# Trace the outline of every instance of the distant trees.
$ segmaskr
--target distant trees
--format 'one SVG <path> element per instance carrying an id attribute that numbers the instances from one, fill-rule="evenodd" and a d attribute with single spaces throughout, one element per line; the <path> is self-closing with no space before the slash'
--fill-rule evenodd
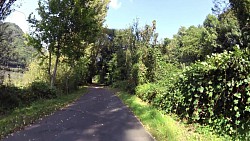
<path id="1" fill-rule="evenodd" d="M 163 43 L 164 48 L 167 55 L 167 60 L 174 60 L 181 63 L 188 65 L 198 60 L 204 61 L 207 56 L 213 53 L 221 53 L 225 51 L 225 50 L 229 51 L 233 51 L 235 45 L 244 46 L 243 41 L 242 34 L 239 23 L 232 10 L 228 9 L 217 16 L 209 14 L 204 21 L 202 25 L 196 26 L 191 26 L 187 28 L 181 26 L 177 34 L 173 36 L 173 39 L 167 41 L 167 43 Z"/>
<path id="2" fill-rule="evenodd" d="M 233 12 L 234 11 L 239 23 L 242 34 L 243 42 L 243 46 L 248 47 L 250 46 L 250 1 L 248 0 L 229 0 L 230 3 L 232 7 Z"/>
<path id="3" fill-rule="evenodd" d="M 15 67 L 19 67 L 24 68 L 28 63 L 32 56 L 34 50 L 32 47 L 28 47 L 24 42 L 25 40 L 23 36 L 24 33 L 23 32 L 20 27 L 13 23 L 4 23 L 0 24 L 0 33 L 2 33 L 2 39 L 0 45 L 1 43 L 0 54 L 0 65 L 3 66 L 8 67 L 6 66 L 17 68 Z"/>
<path id="4" fill-rule="evenodd" d="M 232 11 L 231 14 L 233 14 L 237 19 L 242 36 L 241 37 L 242 41 L 240 45 L 242 47 L 249 47 L 250 35 L 250 25 L 249 21 L 250 17 L 250 1 L 248 0 L 229 0 L 228 4 L 225 0 L 214 0 L 215 6 L 214 11 L 216 11 L 218 13 L 217 11 L 220 11 L 220 13 L 227 13 L 224 11 Z M 224 6 L 226 3 L 227 6 L 226 7 Z M 224 5 L 223 4 L 221 3 L 224 3 Z"/>
<path id="5" fill-rule="evenodd" d="M 6 40 L 8 37 L 8 35 L 4 32 L 7 27 L 6 26 L 2 26 L 2 22 L 12 11 L 11 7 L 16 0 L 1 0 L 0 3 L 0 25 L 1 23 L 0 32 L 0 58 L 1 62 L 0 60 L 0 65 L 2 65 L 4 61 L 3 60 L 4 56 L 8 56 L 8 54 L 6 54 L 6 51 L 10 48 L 5 48 L 6 44 Z M 0 68 L 0 85 L 3 81 L 4 77 L 4 73 Z"/>

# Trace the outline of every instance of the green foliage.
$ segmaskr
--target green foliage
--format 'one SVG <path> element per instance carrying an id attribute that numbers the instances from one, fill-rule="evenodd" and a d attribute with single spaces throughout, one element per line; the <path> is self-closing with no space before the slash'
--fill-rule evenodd
<path id="1" fill-rule="evenodd" d="M 231 5 L 232 9 L 234 12 L 238 20 L 241 32 L 243 36 L 242 37 L 243 42 L 242 45 L 244 47 L 248 47 L 250 46 L 249 41 L 250 43 L 250 29 L 249 25 L 250 9 L 250 1 L 248 0 L 229 0 L 229 1 Z"/>
<path id="2" fill-rule="evenodd" d="M 59 58 L 63 56 L 68 60 L 64 62 L 71 65 L 81 58 L 85 54 L 85 50 L 91 42 L 92 44 L 99 33 L 99 32 L 102 27 L 107 10 L 107 0 L 95 0 L 93 1 L 89 0 L 85 1 L 71 0 L 53 0 L 49 1 L 43 0 L 39 0 L 38 5 L 38 13 L 41 19 L 37 19 L 30 14 L 28 22 L 36 29 L 30 34 L 33 36 L 27 37 L 29 44 L 33 45 L 40 53 L 44 54 L 47 50 L 48 52 L 45 57 L 49 60 L 48 63 L 47 71 L 51 87 L 55 87 L 57 72 L 57 68 L 60 61 Z M 56 59 L 52 61 L 52 56 L 56 56 Z M 43 51 L 45 45 L 46 47 L 46 51 Z M 54 64 L 54 67 L 51 65 Z"/>
<path id="3" fill-rule="evenodd" d="M 3 115 L 11 111 L 16 108 L 21 106 L 28 105 L 31 103 L 40 99 L 49 99 L 56 98 L 57 96 L 57 92 L 55 89 L 51 89 L 49 85 L 47 83 L 43 82 L 40 81 L 39 83 L 38 81 L 30 84 L 29 86 L 22 88 L 17 87 L 12 85 L 1 85 L 0 88 L 0 115 Z"/>
<path id="4" fill-rule="evenodd" d="M 26 100 L 34 101 L 38 99 L 50 99 L 55 98 L 57 97 L 56 92 L 56 90 L 52 88 L 51 89 L 49 85 L 48 84 L 48 83 L 36 81 L 32 83 L 28 86 L 28 97 L 26 97 Z"/>
<path id="5" fill-rule="evenodd" d="M 168 113 L 177 113 L 183 118 L 191 122 L 198 122 L 203 124 L 212 126 L 215 131 L 229 134 L 239 139 L 239 138 L 247 140 L 248 139 L 249 119 L 250 113 L 249 109 L 250 105 L 249 84 L 250 78 L 249 71 L 250 73 L 249 49 L 243 50 L 235 48 L 234 52 L 226 51 L 221 54 L 214 54 L 202 62 L 197 62 L 188 67 L 186 67 L 182 73 L 178 73 L 179 71 L 169 64 L 166 68 L 170 69 L 166 72 L 170 73 L 160 81 L 156 83 L 148 83 L 136 87 L 136 95 L 140 97 L 143 101 L 147 101 L 156 107 L 163 110 Z"/>
<path id="6" fill-rule="evenodd" d="M 68 93 L 77 89 L 79 85 L 87 83 L 86 82 L 86 78 L 87 78 L 89 73 L 88 71 L 88 67 L 89 59 L 86 57 L 81 57 L 78 62 L 77 60 L 74 65 L 76 67 L 73 67 L 67 63 L 61 63 L 58 66 L 57 73 L 57 77 L 55 81 L 55 88 L 63 93 Z M 37 81 L 42 82 L 49 83 L 49 77 L 47 72 L 45 71 L 49 70 L 47 68 L 48 60 L 44 60 L 43 58 L 37 58 L 32 61 L 29 66 L 27 71 L 24 73 L 22 78 L 21 79 L 14 82 L 16 84 L 21 84 L 19 85 L 25 87 L 28 85 L 32 85 L 32 83 Z M 62 57 L 58 60 L 60 60 L 60 62 L 63 62 L 68 59 Z M 55 60 L 55 57 L 53 57 L 52 60 Z M 54 67 L 54 64 L 52 64 L 52 67 Z"/>
<path id="7" fill-rule="evenodd" d="M 137 117 L 138 117 L 145 127 L 151 134 L 156 140 L 163 141 L 167 140 L 174 141 L 192 141 L 196 140 L 203 141 L 207 141 L 208 139 L 214 141 L 218 141 L 227 140 L 223 137 L 219 137 L 210 133 L 209 130 L 201 130 L 204 132 L 200 132 L 198 133 L 193 131 L 194 127 L 187 126 L 179 121 L 178 120 L 175 115 L 165 115 L 165 112 L 163 112 L 151 105 L 143 101 L 134 95 L 129 94 L 124 92 L 117 92 L 117 94 L 122 100 L 125 104 L 129 106 L 129 107 Z"/>
<path id="8" fill-rule="evenodd" d="M 202 32 L 203 34 L 204 29 L 203 27 L 199 27 L 191 26 L 187 29 L 186 30 L 181 28 L 177 36 L 178 44 L 178 54 L 175 55 L 178 55 L 179 62 L 188 63 L 186 64 L 192 63 L 200 59 L 201 57 L 201 48 L 202 48 L 200 43 Z"/>
<path id="9" fill-rule="evenodd" d="M 28 70 L 24 73 L 22 78 L 21 79 L 16 81 L 16 82 L 13 83 L 18 84 L 24 87 L 25 86 L 26 86 L 33 82 L 38 81 L 48 82 L 49 84 L 49 77 L 47 73 L 46 72 L 46 64 L 45 60 L 41 59 L 42 58 L 34 58 L 27 68 Z M 20 82 L 20 83 L 18 82 L 19 80 Z M 43 62 L 44 61 L 44 64 Z"/>
<path id="10" fill-rule="evenodd" d="M 13 74 L 12 72 L 21 72 L 25 71 L 25 68 L 28 64 L 32 56 L 33 52 L 33 51 L 32 47 L 28 47 L 24 42 L 23 31 L 16 24 L 10 23 L 0 23 L 0 85 L 2 85 L 6 79 L 7 79 L 6 74 L 11 72 L 11 74 Z"/>
<path id="11" fill-rule="evenodd" d="M 136 87 L 134 83 L 128 80 L 123 80 L 125 81 L 117 81 L 114 83 L 112 85 L 113 88 L 118 88 L 125 91 L 132 93 L 134 93 L 134 91 L 135 87 Z"/>
<path id="12" fill-rule="evenodd" d="M 1 23 L 0 26 L 0 36 L 1 40 L 0 45 L 0 59 L 1 59 L 0 63 L 1 67 L 3 66 L 8 67 L 17 68 L 19 67 L 24 68 L 29 62 L 31 58 L 33 53 L 34 53 L 34 49 L 33 48 L 28 46 L 24 44 L 25 38 L 24 40 L 23 34 L 24 34 L 20 27 L 13 23 L 7 23 Z"/>
<path id="13" fill-rule="evenodd" d="M 0 85 L 0 115 L 4 114 L 9 111 L 19 106 L 20 104 L 21 106 L 21 101 L 20 97 L 23 93 L 23 90 L 20 89 L 16 87 L 12 86 L 10 86 Z"/>
<path id="14" fill-rule="evenodd" d="M 115 32 L 116 35 L 114 39 L 114 45 L 116 49 L 112 56 L 108 64 L 109 68 L 108 70 L 109 80 L 111 84 L 114 82 L 127 80 L 129 84 L 130 91 L 134 91 L 136 86 L 141 85 L 148 82 L 154 82 L 159 78 L 157 66 L 161 68 L 157 62 L 157 59 L 161 58 L 161 51 L 156 43 L 158 34 L 155 33 L 156 27 L 156 22 L 154 21 L 152 22 L 152 26 L 147 25 L 142 29 L 138 29 L 138 21 L 128 29 L 123 30 L 119 30 Z"/>
<path id="15" fill-rule="evenodd" d="M 248 48 L 244 51 L 237 49 L 233 52 L 225 52 L 221 54 L 215 54 L 210 57 L 204 62 L 198 62 L 186 68 L 181 76 L 177 85 L 185 100 L 180 102 L 181 107 L 177 108 L 178 113 L 189 120 L 209 124 L 213 123 L 215 127 L 219 130 L 229 131 L 229 133 L 233 134 L 240 129 L 248 128 L 250 112 L 249 111 L 249 101 L 250 97 L 249 93 L 249 84 L 250 78 L 249 74 L 250 70 L 249 51 Z"/>
<path id="16" fill-rule="evenodd" d="M 220 15 L 219 14 L 218 20 L 219 18 L 219 24 L 216 29 L 218 35 L 217 39 L 217 43 L 218 45 L 215 51 L 217 53 L 221 53 L 225 50 L 232 51 L 234 46 L 237 45 L 241 45 L 241 39 L 242 35 L 240 31 L 240 28 L 239 23 L 237 19 L 234 15 L 232 10 L 227 10 L 229 11 L 226 11 Z M 242 49 L 242 46 L 241 47 Z"/>
<path id="17" fill-rule="evenodd" d="M 0 139 L 2 139 L 9 134 L 14 132 L 18 129 L 22 129 L 26 126 L 33 123 L 39 119 L 49 115 L 58 110 L 66 106 L 82 96 L 86 91 L 86 88 L 81 88 L 81 89 L 73 93 L 67 94 L 69 95 L 64 95 L 54 99 L 41 99 L 37 101 L 31 103 L 22 107 L 18 107 L 8 114 L 0 117 Z"/>
<path id="18" fill-rule="evenodd" d="M 230 51 L 234 51 L 233 47 L 236 45 L 241 45 L 241 39 L 242 33 L 241 35 L 239 24 L 237 20 L 232 11 L 229 9 L 217 17 L 213 15 L 208 15 L 204 21 L 202 26 L 191 26 L 187 28 L 181 27 L 178 32 L 168 44 L 166 48 L 167 49 L 166 53 L 165 58 L 171 61 L 176 63 L 176 61 L 188 65 L 192 64 L 199 60 L 204 61 L 208 55 L 212 55 L 212 53 L 221 53 L 225 51 L 225 50 Z"/>
<path id="19" fill-rule="evenodd" d="M 177 106 L 178 108 L 179 101 L 180 101 L 182 97 L 180 93 L 176 88 L 176 84 L 178 81 L 178 76 L 180 72 L 180 69 L 179 69 L 175 66 L 171 64 L 165 64 L 165 66 L 162 66 L 164 72 L 162 72 L 164 76 L 160 80 L 155 83 L 149 83 L 141 85 L 140 84 L 137 88 L 136 86 L 136 95 L 141 98 L 141 99 L 150 103 L 158 108 L 163 110 L 167 112 L 168 113 L 172 112 L 175 113 Z"/>
<path id="20" fill-rule="evenodd" d="M 42 99 L 51 99 L 59 97 L 63 94 L 67 94 L 77 89 L 79 85 L 86 83 L 86 78 L 88 75 L 88 58 L 81 58 L 76 64 L 77 67 L 72 68 L 66 64 L 60 64 L 58 67 L 58 76 L 56 80 L 55 87 L 51 88 L 49 84 L 49 78 L 46 72 L 46 62 L 41 63 L 42 59 L 37 58 L 32 61 L 29 66 L 28 71 L 25 72 L 20 80 L 16 80 L 13 84 L 20 84 L 16 86 L 10 84 L 6 85 L 0 85 L 0 114 L 5 114 L 17 107 L 21 106 L 28 105 L 33 102 Z M 59 59 L 63 62 L 63 57 Z"/>
<path id="21" fill-rule="evenodd" d="M 141 85 L 147 82 L 147 76 L 146 78 L 147 72 L 147 67 L 143 64 L 145 63 L 140 62 L 135 64 L 134 64 L 131 71 L 132 75 L 132 81 L 137 85 Z"/>

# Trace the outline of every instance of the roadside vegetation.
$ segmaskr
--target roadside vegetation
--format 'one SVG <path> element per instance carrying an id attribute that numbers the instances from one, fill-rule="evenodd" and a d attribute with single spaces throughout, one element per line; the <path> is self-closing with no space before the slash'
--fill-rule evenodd
<path id="1" fill-rule="evenodd" d="M 158 42 L 156 32 L 157 24 L 154 20 L 151 25 L 147 25 L 140 27 L 138 19 L 128 28 L 121 30 L 113 30 L 113 32 L 109 32 L 112 40 L 104 49 L 109 51 L 101 51 L 102 58 L 100 62 L 99 73 L 100 82 L 105 82 L 139 97 L 143 101 L 148 103 L 167 115 L 177 115 L 181 121 L 191 125 L 201 124 L 202 127 L 211 129 L 211 133 L 233 140 L 249 140 L 250 136 L 250 122 L 249 118 L 250 114 L 250 89 L 249 85 L 250 81 L 249 38 L 249 11 L 249 1 L 229 1 L 228 7 L 220 7 L 220 1 L 215 2 L 214 15 L 209 14 L 200 26 L 180 27 L 179 31 L 174 35 L 172 39 L 165 38 L 163 42 Z M 108 52 L 113 54 L 111 55 L 104 54 Z M 194 130 L 204 131 L 200 128 Z"/>
<path id="2" fill-rule="evenodd" d="M 86 93 L 86 89 L 85 87 L 81 87 L 80 89 L 75 92 L 71 93 L 67 95 L 59 96 L 61 97 L 50 99 L 40 99 L 33 102 L 28 105 L 22 106 L 17 107 L 7 114 L 0 116 L 0 139 L 16 131 L 23 129 L 24 127 L 29 125 L 33 123 L 39 119 L 41 119 L 47 116 L 52 114 L 54 112 L 63 108 L 69 104 L 73 102 L 79 98 L 85 93 Z"/>
<path id="3" fill-rule="evenodd" d="M 116 94 L 121 98 L 124 103 L 125 104 L 129 106 L 129 107 L 132 111 L 142 123 L 146 129 L 150 132 L 155 139 L 161 141 L 167 140 L 174 141 L 192 141 L 196 140 L 203 141 L 207 141 L 208 139 L 212 141 L 221 141 L 230 139 L 231 138 L 219 137 L 211 133 L 211 128 L 207 127 L 201 127 L 199 124 L 199 127 L 195 127 L 195 125 L 189 125 L 180 121 L 176 115 L 166 115 L 163 110 L 162 112 L 148 103 L 147 102 L 143 102 L 141 99 L 134 95 L 129 94 L 126 92 L 118 91 Z M 194 129 L 197 129 L 200 128 L 200 131 Z"/>
<path id="4" fill-rule="evenodd" d="M 14 10 L 13 4 L 17 0 L 4 0 L 0 2 L 0 60 L 0 139 L 11 133 L 24 127 L 47 115 L 48 115 L 72 102 L 84 94 L 84 88 L 80 88 L 93 78 L 89 73 L 91 70 L 91 63 L 92 50 L 98 35 L 101 31 L 103 22 L 106 15 L 108 0 L 85 1 L 53 0 L 54 1 L 39 0 L 38 4 L 39 6 L 38 11 L 40 18 L 36 19 L 32 14 L 29 15 L 28 20 L 33 29 L 29 34 L 24 34 L 18 26 L 12 23 L 5 23 L 1 22 Z"/>
<path id="5" fill-rule="evenodd" d="M 28 20 L 33 29 L 30 33 L 24 35 L 16 25 L 9 23 L 1 23 L 0 30 L 0 121 L 5 127 L 0 130 L 4 135 L 23 126 L 22 120 L 31 122 L 38 117 L 39 102 L 46 101 L 61 102 L 60 98 L 71 101 L 72 96 L 68 95 L 84 84 L 91 83 L 93 78 L 96 82 L 122 89 L 130 94 L 120 93 L 119 96 L 134 109 L 137 114 L 157 139 L 162 140 L 213 140 L 250 140 L 250 74 L 250 57 L 249 0 L 229 0 L 226 8 L 222 6 L 223 0 L 214 0 L 213 14 L 209 14 L 199 26 L 181 27 L 172 39 L 166 38 L 160 42 L 156 33 L 157 22 L 153 20 L 151 25 L 141 25 L 137 19 L 127 29 L 110 29 L 103 26 L 108 8 L 109 0 L 88 0 L 84 1 L 74 0 L 38 0 L 40 19 L 31 14 Z M 14 10 L 10 7 L 16 0 L 2 1 L 1 11 L 8 11 L 0 13 L 1 22 Z M 27 112 L 28 117 L 15 119 L 18 112 Z M 149 117 L 153 114 L 157 115 L 156 121 Z M 16 120 L 18 125 L 13 125 L 12 120 Z M 9 115 L 11 120 L 5 120 Z M 56 103 L 53 109 L 57 109 Z M 173 126 L 176 122 L 177 127 Z"/>

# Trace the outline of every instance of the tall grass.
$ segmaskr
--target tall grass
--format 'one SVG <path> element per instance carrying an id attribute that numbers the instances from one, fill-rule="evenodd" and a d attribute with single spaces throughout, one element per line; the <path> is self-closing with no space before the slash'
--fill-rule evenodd
<path id="1" fill-rule="evenodd" d="M 157 141 L 211 141 L 218 141 L 227 140 L 222 137 L 217 137 L 219 136 L 214 135 L 206 129 L 205 128 L 201 128 L 199 129 L 203 131 L 203 133 L 199 133 L 195 131 L 195 126 L 191 125 L 187 125 L 177 120 L 176 116 L 172 115 L 164 115 L 163 112 L 158 110 L 149 104 L 145 102 L 144 102 L 134 95 L 131 95 L 127 93 L 123 92 L 117 92 L 117 94 L 122 100 L 133 112 Z"/>

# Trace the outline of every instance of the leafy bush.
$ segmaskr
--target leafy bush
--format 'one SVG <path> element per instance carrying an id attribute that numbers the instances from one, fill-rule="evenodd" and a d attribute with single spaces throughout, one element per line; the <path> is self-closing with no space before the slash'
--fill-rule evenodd
<path id="1" fill-rule="evenodd" d="M 180 74 L 177 68 L 175 69 L 168 69 L 169 73 L 161 80 L 156 83 L 149 83 L 141 85 L 136 88 L 136 95 L 140 97 L 140 98 L 167 112 L 179 114 L 182 118 L 186 118 L 191 122 L 197 122 L 213 126 L 216 131 L 225 132 L 235 135 L 238 132 L 246 132 L 245 135 L 249 134 L 248 128 L 249 130 L 250 104 L 250 62 L 249 56 L 250 52 L 247 50 L 242 51 L 242 50 L 237 49 L 233 52 L 225 52 L 221 54 L 214 54 L 205 61 L 203 62 L 197 62 L 186 68 Z"/>
<path id="2" fill-rule="evenodd" d="M 22 88 L 11 85 L 0 85 L 0 115 L 7 113 L 7 112 L 12 110 L 17 107 L 30 104 L 31 103 L 39 99 L 47 99 L 56 98 L 56 91 L 55 89 L 51 89 L 49 85 L 47 83 L 40 81 L 36 81 L 32 83 L 27 87 Z"/>
<path id="3" fill-rule="evenodd" d="M 195 121 L 207 124 L 213 123 L 217 129 L 221 130 L 222 129 L 231 133 L 235 132 L 234 128 L 235 129 L 239 129 L 248 128 L 249 124 L 250 110 L 250 67 L 249 50 L 241 50 L 237 49 L 233 52 L 225 52 L 221 54 L 214 54 L 205 61 L 207 62 L 198 62 L 186 68 L 181 76 L 177 85 L 184 98 L 184 100 L 180 102 L 181 107 L 177 109 L 178 113 L 191 121 Z"/>
<path id="4" fill-rule="evenodd" d="M 73 62 L 75 63 L 74 65 L 70 65 L 67 63 L 60 63 L 60 65 L 58 67 L 56 83 L 56 88 L 60 90 L 62 90 L 62 92 L 67 94 L 77 89 L 79 85 L 88 83 L 87 82 L 87 80 L 89 73 L 88 71 L 89 67 L 88 63 L 90 63 L 88 58 L 85 57 L 81 57 L 77 62 Z"/>
<path id="5" fill-rule="evenodd" d="M 158 84 L 150 83 L 145 83 L 147 84 L 140 85 L 137 87 L 136 88 L 136 95 L 144 101 L 146 101 L 150 103 L 151 102 L 152 102 L 157 93 L 156 90 L 161 86 L 156 85 Z"/>
<path id="6" fill-rule="evenodd" d="M 57 97 L 56 92 L 56 90 L 50 87 L 47 83 L 40 81 L 36 81 L 32 83 L 31 83 L 28 88 L 29 92 L 27 95 L 27 99 L 29 99 L 29 101 L 34 101 L 38 99 L 50 99 L 55 98 Z"/>
<path id="7" fill-rule="evenodd" d="M 158 81 L 155 83 L 147 83 L 136 87 L 136 95 L 142 99 L 143 100 L 153 104 L 155 106 L 167 112 L 175 112 L 178 106 L 178 104 L 182 97 L 179 92 L 176 88 L 176 84 L 178 80 L 178 75 L 180 71 L 177 67 L 171 64 L 168 64 L 161 62 L 161 68 L 158 68 L 158 70 L 156 76 L 158 76 Z M 160 81 L 160 77 L 161 75 L 161 79 Z"/>
<path id="8" fill-rule="evenodd" d="M 126 80 L 122 81 L 117 81 L 112 84 L 112 87 L 121 89 L 122 90 L 132 93 L 134 93 L 135 85 L 132 80 Z"/>
<path id="9" fill-rule="evenodd" d="M 23 94 L 23 90 L 20 89 L 16 87 L 12 86 L 0 85 L 0 115 L 5 113 L 10 110 L 11 110 L 20 105 L 21 105 L 21 101 L 20 96 L 21 95 Z"/>
<path id="10" fill-rule="evenodd" d="M 141 85 L 147 82 L 146 73 L 147 75 L 147 69 L 145 65 L 141 62 L 134 64 L 132 68 L 132 79 L 136 86 L 139 85 Z"/>
<path id="11" fill-rule="evenodd" d="M 77 89 L 80 84 L 86 83 L 86 79 L 88 74 L 88 66 L 89 60 L 85 57 L 80 58 L 78 61 L 73 62 L 70 65 L 67 59 L 68 58 L 62 57 L 60 58 L 60 62 L 58 65 L 56 77 L 55 84 L 56 89 L 59 90 L 64 93 L 68 93 Z M 25 72 L 23 78 L 21 79 L 19 84 L 22 84 L 23 88 L 35 82 L 40 81 L 38 82 L 50 83 L 48 71 L 48 60 L 39 58 L 35 58 L 30 64 L 28 68 L 28 71 Z M 54 67 L 54 65 L 51 66 Z M 54 59 L 56 58 L 51 58 Z"/>

